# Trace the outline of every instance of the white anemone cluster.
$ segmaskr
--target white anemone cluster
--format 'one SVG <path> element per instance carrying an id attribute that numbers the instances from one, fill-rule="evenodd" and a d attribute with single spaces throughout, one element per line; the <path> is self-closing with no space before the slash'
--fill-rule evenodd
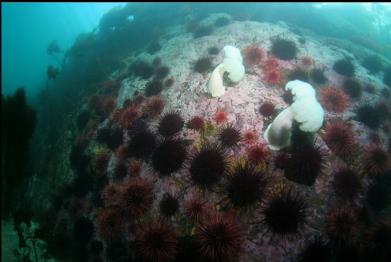
<path id="1" fill-rule="evenodd" d="M 226 71 L 228 73 L 228 77 L 232 82 L 237 83 L 243 79 L 245 71 L 243 64 L 243 59 L 239 49 L 235 47 L 229 45 L 224 47 L 224 54 L 225 54 L 223 62 L 216 67 L 213 72 L 207 86 L 207 90 L 211 95 L 213 97 L 218 97 L 222 96 L 225 92 L 225 87 L 223 84 L 223 76 Z"/>

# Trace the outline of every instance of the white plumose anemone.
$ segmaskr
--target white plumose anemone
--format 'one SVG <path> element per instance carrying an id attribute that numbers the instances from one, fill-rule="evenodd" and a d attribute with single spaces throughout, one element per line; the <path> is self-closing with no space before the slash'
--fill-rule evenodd
<path id="1" fill-rule="evenodd" d="M 292 105 L 282 111 L 267 128 L 264 134 L 264 138 L 267 142 L 270 149 L 275 150 L 279 150 L 290 145 L 291 141 L 291 130 L 293 121 L 298 121 L 300 130 L 313 133 L 318 131 L 321 127 L 323 125 L 324 113 L 323 109 L 316 98 L 316 92 L 310 84 L 299 80 L 295 80 L 287 83 L 285 87 L 286 90 L 290 90 L 293 96 L 293 101 Z"/>

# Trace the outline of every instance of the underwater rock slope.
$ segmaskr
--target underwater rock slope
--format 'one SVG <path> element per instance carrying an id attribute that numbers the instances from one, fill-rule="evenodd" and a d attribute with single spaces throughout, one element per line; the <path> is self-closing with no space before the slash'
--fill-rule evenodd
<path id="1" fill-rule="evenodd" d="M 116 260 L 118 256 L 146 261 L 193 261 L 194 257 L 215 261 L 290 261 L 298 256 L 304 257 L 312 250 L 324 249 L 326 255 L 330 249 L 339 250 L 348 245 L 359 247 L 369 256 L 373 250 L 365 247 L 359 233 L 374 234 L 365 223 L 373 224 L 354 214 L 370 213 L 381 218 L 382 210 L 373 210 L 369 197 L 378 180 L 389 176 L 389 160 L 390 114 L 389 88 L 384 84 L 380 74 L 375 75 L 360 64 L 359 60 L 345 50 L 325 44 L 322 39 L 293 33 L 283 24 L 274 24 L 249 21 L 233 21 L 228 15 L 214 14 L 199 23 L 206 28 L 218 19 L 213 31 L 200 28 L 193 35 L 185 25 L 172 27 L 160 41 L 161 49 L 130 56 L 124 60 L 125 66 L 111 75 L 111 80 L 119 86 L 118 96 L 97 95 L 91 98 L 88 107 L 105 116 L 104 121 L 96 124 L 87 123 L 73 147 L 70 157 L 71 165 L 76 177 L 70 186 L 72 192 L 66 198 L 66 203 L 58 212 L 54 235 L 60 238 L 66 236 L 103 244 L 101 255 L 107 261 Z M 263 136 L 267 126 L 297 98 L 284 86 L 294 79 L 309 83 L 324 112 L 323 126 L 308 133 L 293 122 L 290 143 L 279 150 L 270 150 Z M 225 92 L 213 98 L 207 90 L 213 70 L 222 63 L 227 68 L 224 46 L 233 46 L 240 51 L 245 73 L 242 79 L 233 83 L 229 74 L 221 74 Z M 322 111 L 313 97 L 309 105 L 316 104 L 317 108 L 301 107 L 309 114 Z M 73 233 L 61 232 L 60 221 L 75 229 Z M 385 227 L 390 227 L 389 222 L 380 219 Z M 81 222 L 87 226 L 76 232 Z M 349 229 L 340 225 L 347 222 Z M 338 250 L 331 255 L 338 256 Z"/>

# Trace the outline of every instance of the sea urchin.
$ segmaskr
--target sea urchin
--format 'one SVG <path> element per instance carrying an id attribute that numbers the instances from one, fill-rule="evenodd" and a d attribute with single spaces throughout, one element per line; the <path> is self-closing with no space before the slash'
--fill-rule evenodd
<path id="1" fill-rule="evenodd" d="M 174 260 L 177 248 L 177 236 L 174 230 L 168 225 L 159 219 L 158 221 L 153 221 L 143 226 L 139 233 L 136 235 L 137 251 L 138 255 L 145 261 L 167 262 Z"/>
<path id="2" fill-rule="evenodd" d="M 158 131 L 162 136 L 169 137 L 174 135 L 181 131 L 184 125 L 184 121 L 181 115 L 177 112 L 168 112 L 162 117 L 159 123 Z"/>
<path id="3" fill-rule="evenodd" d="M 134 219 L 138 218 L 146 213 L 152 206 L 153 201 L 154 197 L 151 184 L 144 180 L 145 179 L 137 178 L 128 182 L 123 187 L 122 192 L 120 198 L 120 204 L 122 208 L 129 218 Z"/>
<path id="4" fill-rule="evenodd" d="M 231 148 L 237 146 L 238 144 L 241 140 L 241 136 L 240 131 L 235 128 L 232 126 L 227 126 L 221 131 L 219 135 L 219 139 L 221 143 L 224 147 Z"/>
<path id="5" fill-rule="evenodd" d="M 197 226 L 195 235 L 197 243 L 199 247 L 199 253 L 204 259 L 214 261 L 225 261 L 237 256 L 240 250 L 243 238 L 241 229 L 239 225 L 232 216 L 216 214 L 209 220 Z"/>
<path id="6" fill-rule="evenodd" d="M 258 201 L 260 201 L 263 196 L 267 182 L 266 178 L 264 173 L 257 170 L 254 165 L 247 164 L 243 165 L 239 165 L 231 171 L 228 175 L 228 182 L 226 186 L 226 190 L 228 197 L 230 201 L 235 207 L 246 208 L 254 204 Z"/>
<path id="7" fill-rule="evenodd" d="M 152 159 L 152 163 L 153 169 L 159 172 L 163 176 L 169 175 L 174 172 L 175 172 L 181 168 L 187 156 L 187 151 L 183 141 L 179 139 L 166 139 L 157 147 L 153 154 Z"/>
<path id="8" fill-rule="evenodd" d="M 330 112 L 340 113 L 344 112 L 349 105 L 350 104 L 348 96 L 340 89 L 333 87 L 329 87 L 327 88 L 323 88 L 320 93 L 320 102 L 325 109 Z"/>
<path id="9" fill-rule="evenodd" d="M 216 184 L 227 170 L 228 164 L 226 153 L 221 147 L 213 145 L 205 145 L 200 151 L 196 153 L 191 162 L 190 168 L 190 172 L 193 182 L 197 185 L 204 187 L 211 187 Z"/>
<path id="10" fill-rule="evenodd" d="M 355 142 L 355 138 L 354 134 L 351 129 L 348 125 L 341 121 L 336 121 L 327 125 L 325 129 L 325 133 L 323 136 L 323 138 L 328 147 L 338 156 L 345 157 L 351 153 L 354 148 Z"/>
<path id="11" fill-rule="evenodd" d="M 305 224 L 306 220 L 306 206 L 302 197 L 298 193 L 294 193 L 291 189 L 289 189 L 274 194 L 271 200 L 267 202 L 265 206 L 261 209 L 264 216 L 263 220 L 260 222 L 266 227 L 267 232 L 271 232 L 273 235 L 282 237 L 283 238 L 299 234 L 300 232 L 300 228 Z"/>

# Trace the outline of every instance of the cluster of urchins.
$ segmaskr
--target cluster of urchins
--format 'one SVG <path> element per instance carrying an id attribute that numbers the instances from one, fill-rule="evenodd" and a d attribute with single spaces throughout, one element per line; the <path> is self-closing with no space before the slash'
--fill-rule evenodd
<path id="1" fill-rule="evenodd" d="M 73 235 L 85 252 L 78 250 L 76 261 L 83 254 L 93 261 L 163 261 L 224 261 L 237 259 L 246 238 L 246 229 L 254 224 L 260 225 L 275 238 L 288 239 L 299 236 L 308 221 L 309 206 L 304 197 L 291 187 L 277 185 L 270 174 L 277 168 L 282 169 L 286 178 L 299 184 L 313 186 L 318 175 L 324 171 L 327 153 L 314 142 L 313 137 L 296 130 L 292 137 L 292 146 L 276 154 L 271 154 L 265 145 L 258 142 L 258 133 L 249 129 L 241 131 L 228 123 L 227 112 L 218 110 L 210 121 L 200 116 L 194 116 L 186 122 L 178 112 L 168 112 L 160 116 L 165 106 L 165 101 L 159 94 L 164 88 L 173 85 L 173 78 L 166 79 L 170 69 L 161 65 L 161 60 L 156 58 L 151 65 L 139 60 L 131 66 L 134 75 L 144 79 L 155 78 L 147 83 L 144 95 L 138 93 L 131 99 L 125 101 L 122 108 L 116 110 L 114 96 L 94 96 L 89 103 L 95 113 L 109 119 L 107 125 L 96 132 L 96 141 L 109 148 L 88 156 L 86 151 L 88 143 L 95 135 L 96 123 L 89 121 L 72 150 L 70 158 L 72 167 L 78 174 L 73 186 L 77 196 L 83 197 L 91 191 L 96 212 L 86 213 L 74 218 Z M 378 220 L 390 196 L 385 185 L 390 185 L 388 155 L 373 135 L 373 143 L 361 157 L 363 166 L 355 167 L 351 156 L 360 151 L 360 147 L 349 125 L 336 119 L 327 124 L 321 135 L 330 150 L 348 164 L 346 168 L 334 171 L 332 187 L 338 207 L 331 206 L 326 214 L 324 231 L 327 238 L 320 236 L 306 246 L 296 259 L 303 261 L 344 261 L 345 257 L 354 258 L 378 257 L 381 262 L 391 256 L 385 247 L 390 243 L 391 229 L 389 221 Z M 266 83 L 279 86 L 286 79 L 310 80 L 320 85 L 328 83 L 321 69 L 302 70 L 313 66 L 312 58 L 301 58 L 301 66 L 284 76 L 277 59 L 290 60 L 296 56 L 296 47 L 284 40 L 275 41 L 271 54 L 266 60 L 261 48 L 252 45 L 243 51 L 246 67 L 262 65 L 262 76 Z M 160 215 L 152 215 L 150 211 L 155 200 L 153 183 L 140 175 L 146 162 L 163 179 L 186 170 L 188 175 L 182 181 L 202 191 L 214 192 L 221 200 L 217 206 L 200 196 L 183 202 L 183 193 L 177 195 L 165 194 L 159 201 Z M 362 94 L 356 80 L 347 78 L 343 90 L 333 87 L 323 87 L 320 91 L 320 101 L 326 110 L 338 114 L 344 112 L 349 105 L 349 98 L 356 99 Z M 390 111 L 387 102 L 380 102 L 374 107 L 366 105 L 359 108 L 357 112 L 358 118 L 370 128 L 376 129 L 382 124 L 387 127 L 386 118 Z M 207 124 L 217 129 L 217 135 L 211 138 L 193 153 L 194 141 L 187 141 L 179 136 L 183 128 L 192 129 L 201 136 L 205 136 Z M 258 110 L 267 121 L 277 114 L 274 104 L 265 101 Z M 209 71 L 212 66 L 209 58 L 203 58 L 195 63 L 195 71 L 202 73 Z M 174 228 L 172 222 L 173 216 L 186 222 L 190 229 Z M 231 153 L 244 146 L 246 154 L 241 162 Z M 157 133 L 150 131 L 149 123 L 159 117 Z M 112 176 L 108 177 L 107 168 L 114 155 L 115 161 Z M 361 178 L 366 174 L 374 180 L 368 189 Z M 364 208 L 358 208 L 357 201 L 366 193 Z M 115 82 L 108 81 L 104 86 L 108 90 L 117 88 Z M 255 222 L 244 222 L 244 218 L 261 217 Z M 88 118 L 84 113 L 79 118 L 82 124 Z M 283 97 L 289 104 L 291 96 L 285 93 Z M 217 49 L 213 48 L 208 54 L 216 54 Z M 374 91 L 368 87 L 367 92 Z"/>

